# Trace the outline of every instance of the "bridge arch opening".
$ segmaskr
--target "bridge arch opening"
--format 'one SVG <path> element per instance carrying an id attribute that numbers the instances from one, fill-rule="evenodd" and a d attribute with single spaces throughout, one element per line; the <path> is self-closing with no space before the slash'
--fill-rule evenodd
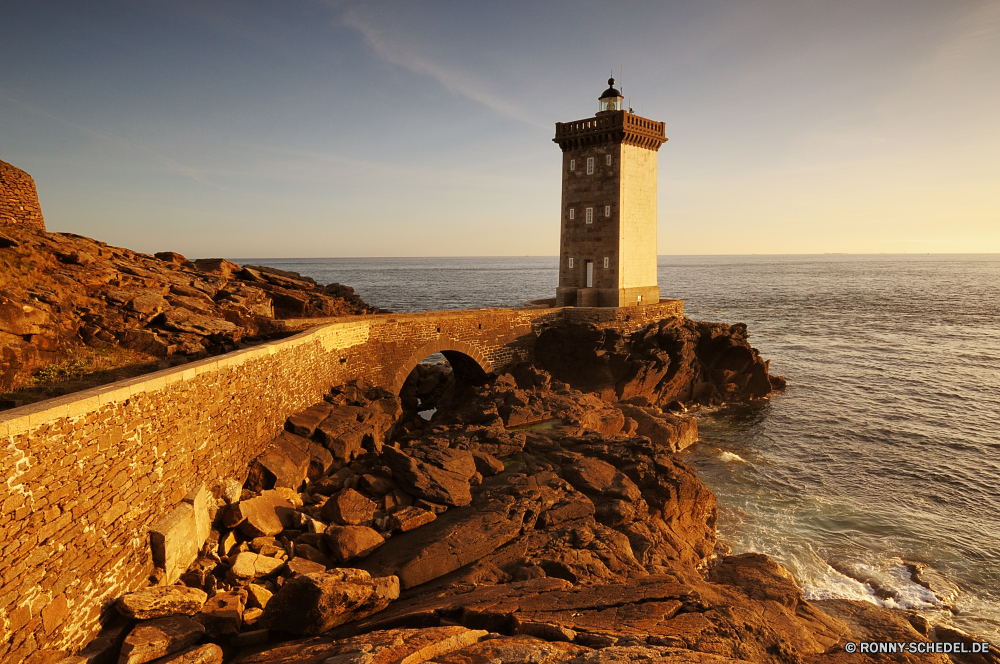
<path id="1" fill-rule="evenodd" d="M 475 347 L 448 339 L 439 339 L 417 350 L 397 373 L 394 389 L 399 396 L 404 410 L 402 421 L 409 422 L 411 426 L 420 426 L 431 418 L 438 409 L 445 407 L 469 387 L 485 384 L 492 368 Z"/>

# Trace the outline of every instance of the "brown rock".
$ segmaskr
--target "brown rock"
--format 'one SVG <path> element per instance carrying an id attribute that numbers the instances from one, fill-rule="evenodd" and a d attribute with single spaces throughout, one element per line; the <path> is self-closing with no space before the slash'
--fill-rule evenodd
<path id="1" fill-rule="evenodd" d="M 510 637 L 489 638 L 437 657 L 433 659 L 434 664 L 480 664 L 521 663 L 556 664 L 569 661 L 575 657 L 589 652 L 589 648 L 560 641 L 551 642 L 530 636 L 519 635 Z"/>
<path id="2" fill-rule="evenodd" d="M 248 537 L 272 536 L 278 534 L 286 527 L 291 527 L 291 516 L 294 506 L 287 496 L 277 490 L 264 491 L 259 497 L 237 503 L 229 508 L 224 517 L 224 523 L 229 529 L 238 526 Z"/>
<path id="3" fill-rule="evenodd" d="M 162 261 L 178 265 L 191 264 L 183 255 L 171 251 L 155 252 L 154 257 Z"/>
<path id="4" fill-rule="evenodd" d="M 389 518 L 388 524 L 390 529 L 405 532 L 409 531 L 436 520 L 436 514 L 432 512 L 411 506 L 402 508 L 393 513 Z"/>
<path id="5" fill-rule="evenodd" d="M 163 617 L 176 614 L 192 615 L 198 612 L 206 602 L 207 594 L 201 590 L 187 587 L 186 586 L 156 586 L 147 588 L 119 597 L 115 604 L 117 611 L 127 618 L 145 620 Z"/>
<path id="6" fill-rule="evenodd" d="M 478 451 L 472 451 L 476 470 L 485 477 L 494 476 L 503 472 L 504 468 L 503 463 L 490 454 Z"/>
<path id="7" fill-rule="evenodd" d="M 211 258 L 209 259 L 196 259 L 193 264 L 200 270 L 204 272 L 221 276 L 226 279 L 230 278 L 232 274 L 239 271 L 240 267 L 234 263 L 220 258 Z"/>
<path id="8" fill-rule="evenodd" d="M 406 492 L 430 501 L 455 506 L 467 505 L 472 501 L 469 480 L 475 472 L 475 464 L 471 454 L 467 452 L 469 464 L 454 461 L 450 462 L 451 469 L 442 468 L 415 458 L 394 448 L 386 447 L 383 451 L 383 458 L 392 470 L 394 478 Z M 471 472 L 467 472 L 471 464 Z"/>
<path id="9" fill-rule="evenodd" d="M 301 535 L 296 541 L 294 552 L 296 556 L 312 562 L 318 563 L 325 567 L 334 567 L 333 562 L 320 550 L 311 544 L 303 540 Z M 325 540 L 324 533 L 308 533 L 304 535 L 311 535 L 315 537 L 318 544 L 321 538 Z"/>
<path id="10" fill-rule="evenodd" d="M 308 639 L 283 643 L 241 659 L 241 664 L 353 664 L 409 663 L 449 661 L 441 658 L 472 645 L 488 636 L 487 630 L 473 630 L 456 625 L 417 629 L 398 629 L 380 630 L 349 638 L 337 638 L 325 635 Z M 501 660 L 471 658 L 455 660 L 456 664 L 482 664 Z M 548 660 L 510 659 L 503 662 L 524 662 L 537 661 L 541 664 L 548 664 Z"/>
<path id="11" fill-rule="evenodd" d="M 432 523 L 407 533 L 396 535 L 389 540 L 389 545 L 358 564 L 375 575 L 391 574 L 399 577 L 402 588 L 411 588 L 444 575 L 487 556 L 521 533 L 523 514 L 505 509 L 501 506 L 494 511 L 481 512 L 469 507 L 451 510 Z"/>
<path id="12" fill-rule="evenodd" d="M 384 538 L 373 529 L 363 526 L 348 526 L 342 527 L 333 525 L 327 530 L 326 535 L 328 544 L 333 555 L 341 562 L 346 562 L 355 558 L 362 558 L 368 556 L 385 542 Z"/>
<path id="13" fill-rule="evenodd" d="M 216 594 L 205 603 L 200 612 L 194 615 L 194 619 L 203 625 L 207 634 L 214 639 L 229 637 L 239 633 L 242 627 L 242 618 L 248 596 L 246 590 L 241 590 Z"/>
<path id="14" fill-rule="evenodd" d="M 632 419 L 638 424 L 636 433 L 649 438 L 655 447 L 667 451 L 676 452 L 684 449 L 697 441 L 697 421 L 693 418 L 683 418 L 668 414 L 662 413 L 651 407 L 642 408 L 637 406 L 622 403 L 619 407 L 623 413 Z"/>
<path id="15" fill-rule="evenodd" d="M 137 313 L 143 314 L 147 316 L 153 316 L 169 308 L 169 304 L 165 298 L 158 294 L 154 293 L 143 293 L 135 297 L 128 302 L 127 308 Z"/>
<path id="16" fill-rule="evenodd" d="M 268 603 L 259 622 L 264 628 L 281 630 L 299 634 L 318 634 L 338 625 L 365 617 L 383 609 L 393 600 L 399 597 L 399 581 L 394 577 L 371 578 L 366 571 L 348 569 L 297 576 L 288 580 Z"/>
<path id="17" fill-rule="evenodd" d="M 193 644 L 201 638 L 205 631 L 201 624 L 186 616 L 170 616 L 141 623 L 134 628 L 126 638 L 119 659 L 119 664 L 142 664 L 175 652 Z"/>
<path id="18" fill-rule="evenodd" d="M 325 572 L 327 568 L 325 565 L 302 558 L 297 557 L 287 561 L 286 566 L 290 574 L 295 575 L 318 573 Z"/>
<path id="19" fill-rule="evenodd" d="M 311 442 L 300 436 L 286 431 L 279 434 L 269 445 L 262 454 L 251 462 L 249 476 L 245 486 L 250 490 L 259 492 L 277 487 L 284 487 L 298 491 L 306 479 L 309 471 L 311 460 L 310 448 Z"/>
<path id="20" fill-rule="evenodd" d="M 634 502 L 641 499 L 641 493 L 638 487 L 626 476 L 609 463 L 596 459 L 584 457 L 577 457 L 563 468 L 564 477 L 577 489 L 586 494 L 598 494 L 618 498 L 625 501 Z"/>
<path id="21" fill-rule="evenodd" d="M 234 557 L 231 562 L 231 574 L 239 579 L 253 579 L 267 576 L 275 572 L 285 564 L 283 560 L 276 559 L 271 557 L 249 552 L 243 552 Z"/>
<path id="22" fill-rule="evenodd" d="M 246 606 L 249 608 L 265 608 L 273 593 L 266 588 L 256 583 L 250 583 L 245 589 L 248 593 Z"/>
<path id="23" fill-rule="evenodd" d="M 217 645 L 213 643 L 210 643 L 197 646 L 193 646 L 184 650 L 153 661 L 152 664 L 221 664 L 223 660 L 223 650 Z"/>
<path id="24" fill-rule="evenodd" d="M 299 436 L 307 438 L 311 438 L 319 424 L 325 420 L 333 410 L 333 406 L 324 401 L 311 406 L 305 410 L 290 416 L 286 422 L 286 428 Z"/>
<path id="25" fill-rule="evenodd" d="M 325 502 L 321 511 L 321 518 L 328 522 L 332 521 L 342 525 L 359 525 L 371 522 L 377 505 L 372 501 L 353 489 L 345 489 Z"/>

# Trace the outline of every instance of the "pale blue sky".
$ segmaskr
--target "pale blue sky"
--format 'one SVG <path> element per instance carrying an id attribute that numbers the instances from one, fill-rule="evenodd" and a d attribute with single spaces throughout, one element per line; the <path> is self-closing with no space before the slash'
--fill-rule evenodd
<path id="1" fill-rule="evenodd" d="M 668 140 L 659 153 L 659 253 L 1000 252 L 1000 2 L 861 2 L 519 3 L 183 2 L 0 2 L 0 157 L 34 175 L 49 230 L 74 232 L 143 251 L 175 250 L 190 256 L 309 256 L 555 255 L 558 248 L 560 154 L 553 142 L 554 123 L 592 116 L 611 70 L 623 65 L 625 91 L 637 113 L 666 122 Z"/>

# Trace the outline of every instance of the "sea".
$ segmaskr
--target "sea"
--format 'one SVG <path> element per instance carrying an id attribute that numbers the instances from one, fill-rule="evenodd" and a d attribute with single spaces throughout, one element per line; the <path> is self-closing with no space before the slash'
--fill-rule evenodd
<path id="1" fill-rule="evenodd" d="M 685 313 L 694 320 L 748 324 L 752 343 L 788 383 L 787 389 L 760 403 L 723 407 L 698 413 L 700 442 L 681 454 L 719 498 L 719 537 L 736 553 L 763 552 L 789 568 L 808 599 L 846 598 L 917 611 L 933 622 L 948 624 L 1000 645 L 1000 255 L 836 255 L 660 256 L 657 269 L 662 297 L 685 299 Z M 265 265 L 298 272 L 324 283 L 350 284 L 367 303 L 397 312 L 518 306 L 531 299 L 555 296 L 557 257 L 475 257 L 469 258 L 234 259 L 237 263 Z"/>

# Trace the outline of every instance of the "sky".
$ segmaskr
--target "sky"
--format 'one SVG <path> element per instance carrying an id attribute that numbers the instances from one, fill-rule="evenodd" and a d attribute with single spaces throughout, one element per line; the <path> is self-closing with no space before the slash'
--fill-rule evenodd
<path id="1" fill-rule="evenodd" d="M 658 254 L 1000 253 L 1000 0 L 731 2 L 323 2 L 48 1 L 0 0 L 0 157 L 34 176 L 48 230 L 76 233 L 145 252 L 172 250 L 190 257 L 549 256 L 558 254 L 561 156 L 552 140 L 555 123 L 591 117 L 613 72 L 636 113 L 665 123 L 669 140 L 658 152 Z"/>

